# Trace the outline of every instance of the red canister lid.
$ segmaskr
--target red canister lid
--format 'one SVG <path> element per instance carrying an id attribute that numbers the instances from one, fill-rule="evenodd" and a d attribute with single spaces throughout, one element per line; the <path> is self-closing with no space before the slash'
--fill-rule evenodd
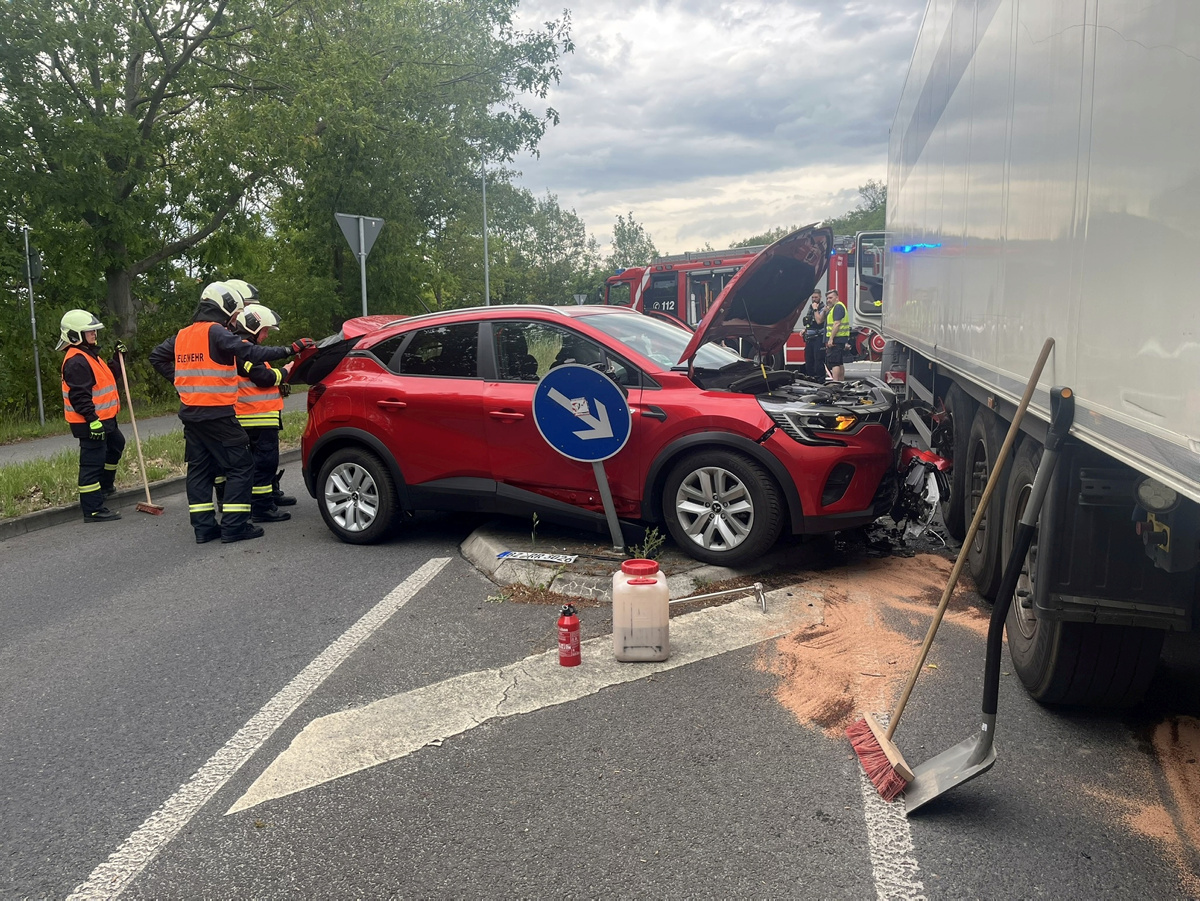
<path id="1" fill-rule="evenodd" d="M 621 565 L 622 572 L 631 576 L 651 576 L 657 573 L 659 569 L 658 565 L 654 560 L 640 559 L 625 560 Z"/>

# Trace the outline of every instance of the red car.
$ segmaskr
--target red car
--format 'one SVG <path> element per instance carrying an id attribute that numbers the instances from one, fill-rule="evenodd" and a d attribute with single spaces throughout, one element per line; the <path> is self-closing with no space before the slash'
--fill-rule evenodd
<path id="1" fill-rule="evenodd" d="M 455 310 L 388 321 L 385 316 L 355 321 L 301 360 L 292 379 L 309 382 L 309 421 L 301 443 L 305 482 L 331 532 L 351 544 L 379 541 L 403 517 L 417 510 L 465 510 L 538 517 L 605 532 L 606 520 L 592 465 L 561 456 L 544 441 L 531 414 L 537 381 L 553 367 L 569 361 L 589 365 L 607 374 L 626 393 L 633 426 L 625 447 L 604 463 L 618 518 L 665 527 L 682 550 L 705 562 L 737 566 L 766 552 L 784 529 L 792 533 L 830 532 L 870 523 L 889 509 L 894 495 L 894 466 L 900 428 L 895 395 L 874 378 L 821 387 L 792 372 L 770 371 L 716 342 L 749 336 L 767 352 L 781 347 L 828 259 L 831 233 L 810 226 L 780 240 L 738 273 L 695 332 L 617 307 L 497 306 Z"/>

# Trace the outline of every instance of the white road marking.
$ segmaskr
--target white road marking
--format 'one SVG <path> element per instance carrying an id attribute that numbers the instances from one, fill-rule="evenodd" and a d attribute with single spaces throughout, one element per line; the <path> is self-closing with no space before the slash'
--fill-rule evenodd
<path id="1" fill-rule="evenodd" d="M 231 814 L 391 761 L 475 728 L 488 720 L 526 713 L 590 696 L 607 687 L 631 681 L 784 635 L 796 628 L 801 615 L 812 617 L 812 610 L 776 600 L 765 615 L 752 598 L 672 618 L 671 622 L 671 658 L 657 663 L 619 663 L 613 656 L 611 636 L 589 640 L 582 644 L 583 664 L 569 669 L 558 665 L 557 648 L 502 668 L 466 674 L 354 709 L 324 716 L 309 724 L 226 813 Z"/>
<path id="2" fill-rule="evenodd" d="M 924 901 L 925 897 L 919 864 L 915 857 L 910 828 L 905 814 L 903 801 L 885 802 L 859 765 L 859 772 L 870 855 L 878 901 Z"/>
<path id="3" fill-rule="evenodd" d="M 157 810 L 70 895 L 67 901 L 118 897 L 191 819 L 271 736 L 275 731 L 359 646 L 447 565 L 451 558 L 434 558 L 425 563 L 337 639 L 274 697 Z"/>

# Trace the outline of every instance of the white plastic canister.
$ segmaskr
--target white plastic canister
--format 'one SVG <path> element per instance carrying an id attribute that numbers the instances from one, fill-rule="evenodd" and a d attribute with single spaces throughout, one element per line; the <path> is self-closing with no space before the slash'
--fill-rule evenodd
<path id="1" fill-rule="evenodd" d="M 614 573 L 612 590 L 614 655 L 618 661 L 661 661 L 669 658 L 669 594 L 666 578 L 654 560 L 633 559 L 623 562 L 620 571 Z"/>

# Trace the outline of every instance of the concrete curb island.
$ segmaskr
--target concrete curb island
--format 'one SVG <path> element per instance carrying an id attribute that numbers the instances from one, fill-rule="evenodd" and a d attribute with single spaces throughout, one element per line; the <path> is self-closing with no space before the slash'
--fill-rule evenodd
<path id="1" fill-rule="evenodd" d="M 542 588 L 557 593 L 611 603 L 611 580 L 621 561 L 614 559 L 608 572 L 599 575 L 569 570 L 570 566 L 535 561 L 498 559 L 498 554 L 528 545 L 530 531 L 523 527 L 506 528 L 502 523 L 490 522 L 479 528 L 461 544 L 460 550 L 466 560 L 497 585 L 518 584 Z M 778 550 L 759 559 L 752 567 L 736 568 L 708 565 L 696 560 L 677 568 L 667 578 L 670 597 L 677 598 L 701 592 L 702 586 L 735 578 L 743 578 L 774 569 L 785 562 L 786 550 Z"/>
<path id="2" fill-rule="evenodd" d="M 14 537 L 65 523 L 82 522 L 82 515 L 77 501 L 70 505 L 36 511 L 6 520 L 0 521 L 0 542 Z M 119 489 L 107 499 L 106 504 L 110 509 L 119 510 L 131 509 L 145 500 L 145 489 L 140 485 L 136 487 Z M 184 491 L 186 476 L 179 476 L 150 483 L 152 499 L 158 504 L 158 494 L 167 495 Z M 280 453 L 280 464 L 300 460 L 300 449 L 296 448 Z"/>

